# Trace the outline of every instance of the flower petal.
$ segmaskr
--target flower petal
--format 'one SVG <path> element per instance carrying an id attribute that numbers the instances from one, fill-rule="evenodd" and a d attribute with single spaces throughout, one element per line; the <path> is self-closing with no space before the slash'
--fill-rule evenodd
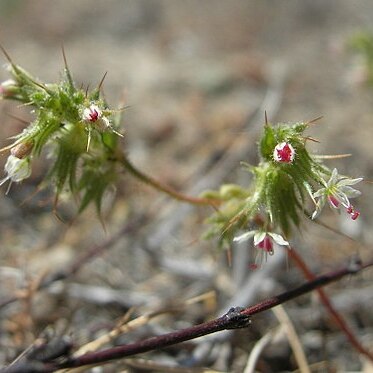
<path id="1" fill-rule="evenodd" d="M 347 195 L 340 190 L 336 190 L 332 195 L 344 206 L 347 208 L 350 204 L 349 197 L 348 199 Z"/>
<path id="2" fill-rule="evenodd" d="M 324 188 L 320 188 L 322 189 L 317 190 L 313 195 L 314 198 L 318 198 L 324 196 L 326 192 L 326 189 Z"/>
<path id="3" fill-rule="evenodd" d="M 250 232 L 246 232 L 241 235 L 234 237 L 233 240 L 235 242 L 240 242 L 245 241 L 249 239 L 255 235 L 256 231 L 248 231 Z"/>
<path id="4" fill-rule="evenodd" d="M 254 236 L 254 246 L 256 246 L 261 242 L 263 241 L 266 235 L 266 232 L 262 231 L 257 231 Z"/>
<path id="5" fill-rule="evenodd" d="M 338 171 L 335 167 L 332 172 L 331 176 L 327 184 L 329 185 L 327 186 L 331 186 L 336 184 L 338 180 Z"/>
<path id="6" fill-rule="evenodd" d="M 275 243 L 281 246 L 290 246 L 289 242 L 284 239 L 281 235 L 275 233 L 269 232 L 268 231 L 268 235 L 273 239 Z"/>
<path id="7" fill-rule="evenodd" d="M 338 186 L 341 187 L 348 185 L 354 185 L 362 181 L 364 179 L 361 177 L 359 178 L 352 179 L 348 178 L 345 178 L 338 181 Z"/>
<path id="8" fill-rule="evenodd" d="M 27 157 L 22 159 L 18 158 L 11 154 L 12 155 L 9 155 L 4 167 L 9 179 L 10 179 L 14 182 L 19 182 L 27 178 L 31 175 L 31 168 L 30 159 Z"/>
<path id="9" fill-rule="evenodd" d="M 313 220 L 317 217 L 318 217 L 319 213 L 320 215 L 321 210 L 316 209 L 313 213 L 311 217 L 312 221 Z"/>
<path id="10" fill-rule="evenodd" d="M 350 198 L 355 198 L 361 195 L 362 193 L 360 191 L 348 186 L 345 186 L 342 188 L 341 189 L 346 196 Z"/>
<path id="11" fill-rule="evenodd" d="M 10 177 L 8 176 L 4 177 L 0 182 L 0 186 L 2 186 L 6 181 L 10 179 Z"/>

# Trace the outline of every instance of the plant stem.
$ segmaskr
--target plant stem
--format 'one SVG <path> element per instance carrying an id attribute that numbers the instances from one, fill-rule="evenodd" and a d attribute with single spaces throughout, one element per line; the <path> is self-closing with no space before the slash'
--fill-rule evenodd
<path id="1" fill-rule="evenodd" d="M 195 205 L 205 205 L 216 206 L 221 202 L 213 199 L 205 198 L 201 198 L 189 196 L 179 192 L 147 175 L 134 166 L 129 160 L 125 154 L 124 154 L 117 159 L 121 164 L 128 172 L 141 181 L 151 186 L 159 191 L 167 194 L 171 197 L 177 200 L 189 203 Z"/>
<path id="2" fill-rule="evenodd" d="M 317 291 L 319 295 L 321 301 L 325 307 L 334 319 L 334 320 L 346 336 L 349 341 L 354 348 L 361 354 L 368 358 L 373 363 L 373 354 L 363 347 L 355 336 L 353 332 L 346 323 L 346 322 L 340 314 L 334 307 L 329 298 L 322 288 L 318 288 Z M 312 281 L 316 279 L 316 277 L 311 271 L 301 257 L 294 249 L 288 251 L 291 258 L 298 267 L 303 273 L 307 280 Z"/>

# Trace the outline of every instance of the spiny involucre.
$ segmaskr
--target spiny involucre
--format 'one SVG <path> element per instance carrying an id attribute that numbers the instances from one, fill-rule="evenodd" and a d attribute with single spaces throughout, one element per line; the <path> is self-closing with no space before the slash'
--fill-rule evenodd
<path id="1" fill-rule="evenodd" d="M 318 158 L 309 153 L 306 147 L 307 141 L 313 140 L 304 133 L 313 121 L 288 124 L 279 124 L 275 126 L 265 123 L 263 134 L 258 144 L 260 160 L 258 166 L 244 165 L 252 174 L 253 178 L 250 186 L 246 188 L 232 184 L 221 187 L 219 191 L 208 191 L 204 193 L 205 197 L 220 199 L 222 203 L 218 211 L 207 220 L 211 225 L 211 229 L 207 232 L 207 237 L 218 236 L 220 244 L 230 244 L 232 240 L 239 241 L 253 236 L 257 238 L 256 247 L 272 254 L 272 241 L 286 243 L 289 238 L 294 227 L 300 227 L 302 214 L 311 219 L 311 214 L 308 211 L 310 201 L 314 203 L 315 209 L 312 218 L 317 218 L 326 200 L 335 202 L 335 208 L 343 205 L 354 221 L 361 214 L 351 205 L 348 198 L 356 197 L 361 193 L 350 187 L 363 179 L 352 179 L 339 175 L 336 169 L 332 171 Z M 247 232 L 239 235 L 242 230 Z"/>
<path id="2" fill-rule="evenodd" d="M 11 151 L 5 167 L 6 177 L 1 181 L 19 182 L 29 177 L 31 173 L 31 163 L 34 158 L 39 156 L 46 146 L 51 162 L 51 166 L 43 185 L 53 184 L 56 191 L 55 206 L 61 193 L 67 192 L 80 197 L 80 212 L 92 201 L 100 213 L 103 195 L 110 185 L 115 184 L 118 171 L 115 159 L 118 152 L 118 136 L 122 136 L 116 129 L 118 125 L 120 110 L 111 110 L 101 95 L 100 91 L 102 82 L 91 92 L 76 87 L 66 63 L 61 81 L 53 84 L 46 84 L 38 80 L 19 66 L 14 63 L 4 51 L 9 61 L 8 70 L 12 78 L 0 83 L 0 98 L 15 100 L 32 107 L 35 118 L 22 132 L 13 137 L 13 142 L 0 150 L 2 152 Z"/>

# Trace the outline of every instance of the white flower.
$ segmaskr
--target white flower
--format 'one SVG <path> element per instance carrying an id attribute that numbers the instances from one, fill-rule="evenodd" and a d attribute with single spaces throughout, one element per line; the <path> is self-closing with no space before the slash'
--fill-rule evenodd
<path id="1" fill-rule="evenodd" d="M 111 125 L 109 119 L 105 116 L 100 108 L 96 104 L 92 104 L 83 110 L 82 117 L 83 121 L 89 124 L 93 124 L 94 128 L 99 131 L 102 132 L 109 130 L 121 137 L 123 137 L 123 135 L 115 130 Z M 87 128 L 88 132 L 87 150 L 88 152 L 91 139 L 91 131 L 92 129 L 89 125 Z"/>
<path id="2" fill-rule="evenodd" d="M 239 242 L 246 241 L 253 237 L 254 246 L 270 254 L 273 254 L 273 242 L 281 246 L 290 246 L 289 242 L 284 239 L 281 235 L 272 232 L 268 232 L 260 230 L 254 230 L 245 233 L 239 236 L 234 237 L 233 242 Z"/>
<path id="3" fill-rule="evenodd" d="M 349 177 L 339 175 L 337 170 L 335 167 L 328 182 L 324 183 L 324 188 L 320 189 L 313 194 L 313 198 L 317 199 L 316 208 L 311 218 L 314 219 L 319 215 L 326 202 L 328 202 L 329 206 L 334 209 L 339 209 L 342 205 L 346 210 L 349 215 L 350 214 L 352 219 L 356 220 L 360 214 L 352 205 L 349 199 L 351 198 L 355 198 L 361 195 L 361 192 L 351 187 L 351 186 L 356 184 L 363 180 L 363 178 L 350 179 Z"/>
<path id="4" fill-rule="evenodd" d="M 89 107 L 84 109 L 83 112 L 82 117 L 84 121 L 91 122 L 95 122 L 101 119 L 102 115 L 102 111 L 101 110 L 97 105 L 93 104 L 92 103 Z"/>
<path id="5" fill-rule="evenodd" d="M 31 165 L 30 158 L 28 157 L 22 159 L 18 158 L 13 155 L 9 155 L 6 163 L 4 169 L 7 174 L 7 176 L 0 181 L 0 186 L 2 186 L 6 181 L 10 180 L 10 186 L 12 182 L 19 182 L 27 178 L 31 175 Z"/>
<path id="6" fill-rule="evenodd" d="M 286 142 L 282 142 L 282 143 L 277 144 L 275 148 L 274 147 L 273 157 L 275 161 L 282 163 L 292 163 L 295 157 L 295 150 L 291 144 Z"/>

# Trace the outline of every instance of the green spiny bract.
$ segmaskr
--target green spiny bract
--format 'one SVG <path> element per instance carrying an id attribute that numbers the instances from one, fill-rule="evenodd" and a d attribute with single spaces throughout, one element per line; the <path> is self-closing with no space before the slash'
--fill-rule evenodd
<path id="1" fill-rule="evenodd" d="M 52 163 L 44 185 L 53 184 L 56 190 L 55 205 L 61 193 L 66 191 L 80 198 L 79 213 L 92 202 L 100 214 L 104 193 L 117 182 L 118 167 L 123 167 L 139 179 L 176 198 L 180 199 L 180 193 L 172 193 L 134 167 L 119 147 L 118 136 L 122 136 L 117 130 L 121 111 L 111 111 L 100 95 L 101 82 L 97 88 L 90 93 L 77 89 L 66 65 L 61 83 L 44 85 L 14 63 L 7 56 L 10 63 L 9 68 L 12 78 L 0 84 L 0 98 L 16 100 L 34 108 L 35 120 L 16 137 L 14 142 L 0 151 L 11 151 L 5 166 L 6 177 L 0 181 L 0 186 L 8 181 L 19 182 L 30 176 L 32 158 L 38 156 L 46 146 Z M 317 218 L 327 201 L 331 208 L 340 210 L 342 206 L 354 221 L 361 214 L 348 200 L 359 196 L 360 192 L 351 187 L 362 180 L 362 178 L 351 179 L 338 173 L 336 169 L 332 171 L 307 151 L 306 142 L 311 138 L 303 136 L 311 121 L 292 124 L 265 125 L 263 135 L 258 144 L 260 161 L 257 167 L 244 164 L 253 176 L 252 185 L 246 188 L 234 184 L 224 185 L 217 191 L 206 191 L 205 195 L 214 206 L 220 201 L 219 209 L 209 220 L 212 227 L 207 236 L 219 235 L 221 244 L 234 240 L 239 242 L 253 237 L 254 245 L 268 253 L 272 253 L 273 242 L 285 246 L 289 244 L 277 231 L 287 239 L 294 227 L 300 227 L 301 215 L 306 213 L 306 205 L 311 198 L 315 206 L 311 219 Z M 246 233 L 236 236 L 241 229 L 250 229 Z M 181 198 L 189 202 L 194 199 Z"/>
<path id="2" fill-rule="evenodd" d="M 66 191 L 81 198 L 79 212 L 85 209 L 92 201 L 100 214 L 102 199 L 106 189 L 115 182 L 118 171 L 114 159 L 118 151 L 118 135 L 123 136 L 114 129 L 119 123 L 117 114 L 114 121 L 110 121 L 114 113 L 100 96 L 100 86 L 89 93 L 81 89 L 77 89 L 72 79 L 70 72 L 66 66 L 61 82 L 53 84 L 45 84 L 34 78 L 27 72 L 9 59 L 10 63 L 8 69 L 12 78 L 0 85 L 0 97 L 4 99 L 12 99 L 33 107 L 35 118 L 21 133 L 13 137 L 14 142 L 10 145 L 1 149 L 2 152 L 10 150 L 13 157 L 21 159 L 27 156 L 26 162 L 21 163 L 31 167 L 30 162 L 34 157 L 38 157 L 46 146 L 52 164 L 43 185 L 50 183 L 55 186 L 56 194 L 55 203 L 57 204 L 59 195 Z M 15 167 L 8 167 L 8 176 L 3 180 L 20 181 L 19 173 L 15 174 Z M 29 176 L 31 172 L 22 173 Z"/>
<path id="3" fill-rule="evenodd" d="M 309 138 L 303 135 L 309 124 L 301 122 L 293 124 L 280 124 L 274 127 L 268 124 L 264 125 L 264 132 L 258 144 L 260 160 L 258 166 L 253 166 L 243 163 L 245 167 L 254 176 L 251 185 L 247 188 L 236 185 L 224 186 L 218 191 L 206 191 L 203 196 L 222 200 L 218 211 L 207 220 L 212 226 L 206 235 L 210 237 L 218 234 L 220 244 L 230 243 L 240 229 L 251 229 L 253 224 L 267 232 L 280 231 L 285 238 L 290 237 L 293 227 L 299 227 L 301 220 L 301 215 L 305 214 L 308 201 L 313 198 L 313 191 L 325 183 L 325 179 L 330 177 L 331 171 L 324 165 L 310 154 L 306 148 L 306 143 Z M 235 192 L 227 193 L 227 189 Z"/>

